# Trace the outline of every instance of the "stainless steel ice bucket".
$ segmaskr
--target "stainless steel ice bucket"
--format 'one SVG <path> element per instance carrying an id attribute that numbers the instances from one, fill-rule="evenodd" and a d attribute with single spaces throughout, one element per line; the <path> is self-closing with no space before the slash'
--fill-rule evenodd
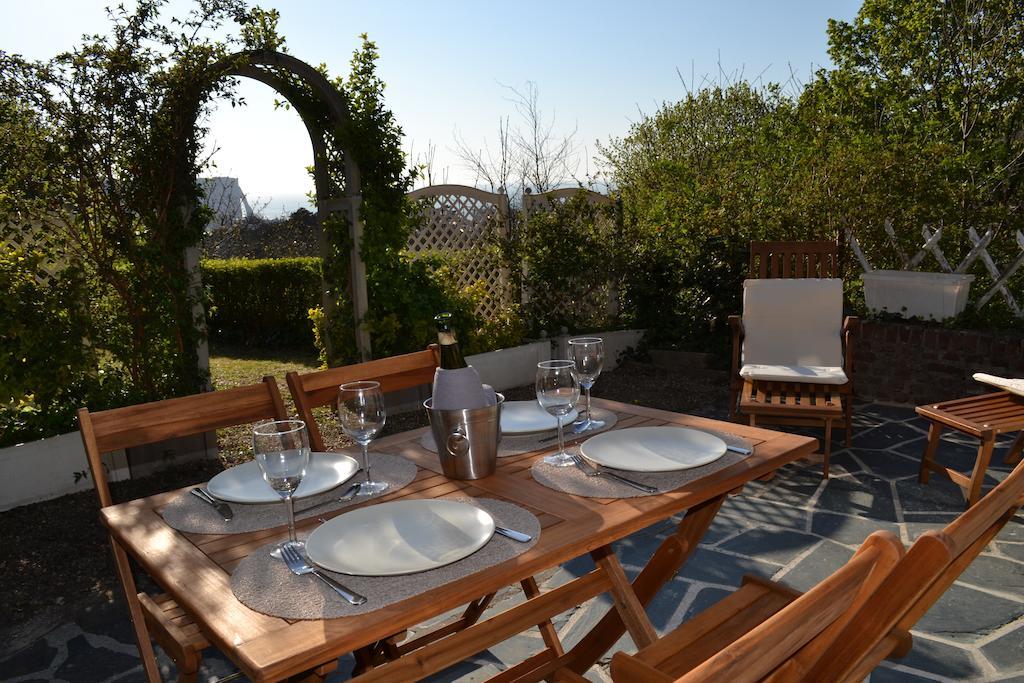
<path id="1" fill-rule="evenodd" d="M 498 392 L 496 405 L 473 409 L 443 410 L 432 408 L 432 398 L 424 402 L 443 472 L 447 478 L 465 480 L 482 478 L 493 474 L 496 468 L 498 446 L 501 440 L 500 415 L 504 396 Z"/>

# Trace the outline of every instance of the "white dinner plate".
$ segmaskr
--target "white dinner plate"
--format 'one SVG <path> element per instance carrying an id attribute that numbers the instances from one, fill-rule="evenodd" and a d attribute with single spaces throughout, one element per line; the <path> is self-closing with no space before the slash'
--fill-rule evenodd
<path id="1" fill-rule="evenodd" d="M 279 502 L 283 499 L 270 486 L 263 477 L 257 462 L 251 461 L 226 470 L 214 476 L 210 481 L 207 488 L 214 497 L 230 502 L 241 503 L 268 503 Z M 322 493 L 340 485 L 352 477 L 358 471 L 359 466 L 355 459 L 347 455 L 339 453 L 315 453 L 311 453 L 310 462 L 305 474 L 294 494 L 294 498 L 302 498 Z"/>
<path id="2" fill-rule="evenodd" d="M 501 430 L 503 434 L 523 434 L 557 429 L 557 418 L 546 411 L 535 401 L 507 401 L 502 404 L 501 413 Z M 578 410 L 574 409 L 563 418 L 563 425 L 569 425 L 578 417 Z"/>
<path id="3" fill-rule="evenodd" d="M 630 428 L 606 432 L 590 438 L 581 445 L 581 453 L 588 459 L 601 465 L 617 469 L 639 472 L 657 472 L 682 470 L 701 466 L 717 460 L 726 452 L 726 443 L 717 436 L 698 430 L 678 427 L 659 426 Z"/>
<path id="4" fill-rule="evenodd" d="M 361 576 L 383 576 L 407 574 L 441 567 L 471 555 L 487 543 L 494 533 L 495 524 L 491 514 L 470 504 L 446 500 L 403 500 L 378 504 L 345 513 L 322 524 L 311 533 L 306 541 L 306 554 L 316 564 L 332 571 Z"/>

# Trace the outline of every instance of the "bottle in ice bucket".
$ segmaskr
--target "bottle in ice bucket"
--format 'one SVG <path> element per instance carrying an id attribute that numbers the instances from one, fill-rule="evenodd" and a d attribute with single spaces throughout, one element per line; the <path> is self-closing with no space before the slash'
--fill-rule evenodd
<path id="1" fill-rule="evenodd" d="M 440 353 L 440 367 L 436 369 L 433 388 L 432 408 L 446 410 L 472 409 L 496 404 L 495 391 L 489 385 L 483 385 L 476 370 L 467 364 L 460 349 L 451 325 L 452 314 L 446 312 L 438 315 L 434 318 L 438 329 L 438 341 Z"/>

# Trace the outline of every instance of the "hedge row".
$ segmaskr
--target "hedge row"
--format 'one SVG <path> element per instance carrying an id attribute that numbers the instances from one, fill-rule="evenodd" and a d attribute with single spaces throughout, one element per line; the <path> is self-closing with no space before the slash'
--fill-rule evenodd
<path id="1" fill-rule="evenodd" d="M 266 347 L 297 347 L 312 348 L 314 343 L 312 324 L 308 316 L 309 309 L 320 304 L 321 259 L 312 257 L 301 258 L 204 260 L 201 265 L 203 282 L 207 293 L 207 323 L 211 340 L 222 343 Z"/>

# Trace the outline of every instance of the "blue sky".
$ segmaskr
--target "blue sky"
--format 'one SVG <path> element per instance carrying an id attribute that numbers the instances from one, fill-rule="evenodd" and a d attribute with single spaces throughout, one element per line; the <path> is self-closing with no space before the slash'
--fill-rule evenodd
<path id="1" fill-rule="evenodd" d="M 766 81 L 806 80 L 813 69 L 829 65 L 826 30 L 828 17 L 851 20 L 860 6 L 859 0 L 760 0 L 592 2 L 420 2 L 296 0 L 276 3 L 281 13 L 280 28 L 293 55 L 312 64 L 326 63 L 332 74 L 345 73 L 359 34 L 367 31 L 381 50 L 379 70 L 387 85 L 386 98 L 406 133 L 406 149 L 417 155 L 436 145 L 435 172 L 451 182 L 473 183 L 474 179 L 454 154 L 454 131 L 473 146 L 493 145 L 499 118 L 513 112 L 505 85 L 521 88 L 528 80 L 538 84 L 542 112 L 556 119 L 556 131 L 575 131 L 584 159 L 578 172 L 595 171 L 596 141 L 624 135 L 632 122 L 667 101 L 678 101 L 686 92 L 676 69 L 686 78 L 719 80 L 719 67 L 730 80 L 740 74 Z M 304 171 L 312 156 L 304 130 L 295 113 L 272 110 L 273 92 L 258 83 L 244 83 L 241 90 L 249 105 L 244 111 L 219 106 L 212 118 L 209 146 L 216 149 L 217 174 L 238 176 L 248 195 L 278 201 L 304 192 L 310 184 Z M 84 0 L 41 0 L 35 3 L 3 1 L 0 49 L 42 59 L 75 45 L 80 34 L 105 30 L 104 2 Z M 188 4 L 174 0 L 170 12 Z"/>

